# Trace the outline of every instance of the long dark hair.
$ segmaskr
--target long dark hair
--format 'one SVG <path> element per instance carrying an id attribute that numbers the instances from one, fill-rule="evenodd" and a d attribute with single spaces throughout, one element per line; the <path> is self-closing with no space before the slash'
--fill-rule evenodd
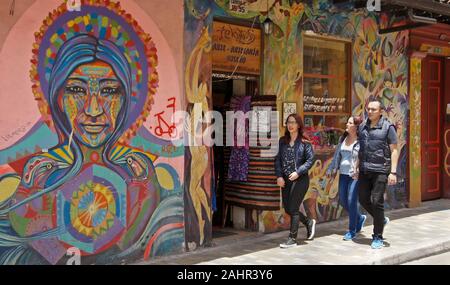
<path id="1" fill-rule="evenodd" d="M 352 116 L 348 119 L 353 118 L 354 123 L 356 127 L 357 135 L 358 137 L 359 133 L 359 125 L 363 122 L 363 118 L 360 116 Z M 340 140 L 341 144 L 343 142 L 348 135 L 348 133 L 349 132 L 345 131 Z"/>
<path id="2" fill-rule="evenodd" d="M 285 134 L 283 137 L 284 142 L 287 144 L 289 144 L 291 139 L 291 137 L 287 126 L 289 118 L 293 117 L 296 121 L 298 125 L 298 135 L 296 140 L 300 140 L 300 139 L 304 142 L 310 142 L 309 138 L 304 134 L 304 127 L 303 120 L 301 116 L 297 114 L 290 114 L 287 118 L 285 124 L 286 122 L 286 127 Z"/>

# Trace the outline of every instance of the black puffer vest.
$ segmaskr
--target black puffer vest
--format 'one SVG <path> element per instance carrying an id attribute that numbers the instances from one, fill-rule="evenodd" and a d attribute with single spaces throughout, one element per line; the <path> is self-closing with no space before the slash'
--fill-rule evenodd
<path id="1" fill-rule="evenodd" d="M 359 135 L 358 139 L 360 144 L 359 158 L 360 162 L 360 172 L 372 172 L 389 174 L 391 170 L 391 153 L 389 145 L 387 141 L 389 128 L 394 125 L 385 118 L 381 117 L 378 123 L 374 128 L 370 129 L 370 121 L 367 119 L 359 128 Z"/>

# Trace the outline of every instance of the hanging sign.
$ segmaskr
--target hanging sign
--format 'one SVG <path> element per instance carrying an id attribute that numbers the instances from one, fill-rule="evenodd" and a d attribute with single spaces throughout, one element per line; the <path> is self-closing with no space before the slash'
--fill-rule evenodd
<path id="1" fill-rule="evenodd" d="M 261 30 L 258 28 L 254 28 L 226 23 L 214 21 L 213 26 L 213 34 L 212 38 L 213 42 L 212 51 L 213 70 L 232 73 L 251 74 L 259 75 L 260 71 L 261 39 Z"/>
<path id="2" fill-rule="evenodd" d="M 435 46 L 428 44 L 422 44 L 420 48 L 420 51 L 429 53 L 430 54 L 434 54 L 444 56 L 450 56 L 450 48 L 441 46 Z"/>

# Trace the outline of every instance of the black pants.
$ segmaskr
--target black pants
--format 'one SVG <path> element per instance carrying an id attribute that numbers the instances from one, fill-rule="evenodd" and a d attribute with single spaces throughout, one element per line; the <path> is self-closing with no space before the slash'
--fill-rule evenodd
<path id="1" fill-rule="evenodd" d="M 373 233 L 375 236 L 382 237 L 384 225 L 384 194 L 386 187 L 388 178 L 387 174 L 371 172 L 363 172 L 365 173 L 360 173 L 358 181 L 359 202 L 372 217 L 373 217 L 374 225 Z"/>
<path id="2" fill-rule="evenodd" d="M 303 175 L 294 181 L 290 181 L 287 177 L 283 177 L 285 181 L 285 186 L 282 190 L 282 198 L 283 206 L 287 214 L 289 214 L 291 218 L 290 229 L 290 237 L 297 238 L 299 224 L 300 220 L 305 226 L 310 221 L 306 216 L 301 213 L 299 209 L 302 202 L 309 187 L 309 175 Z"/>

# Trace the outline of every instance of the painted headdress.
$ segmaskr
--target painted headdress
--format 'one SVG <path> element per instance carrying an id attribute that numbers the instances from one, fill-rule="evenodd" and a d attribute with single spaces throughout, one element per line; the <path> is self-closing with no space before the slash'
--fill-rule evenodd
<path id="1" fill-rule="evenodd" d="M 81 34 L 87 34 L 102 40 L 112 41 L 126 57 L 131 70 L 132 91 L 129 110 L 125 125 L 126 130 L 118 142 L 124 143 L 136 134 L 137 129 L 141 126 L 149 114 L 158 83 L 158 74 L 156 68 L 158 59 L 155 46 L 150 36 L 146 34 L 133 18 L 121 8 L 120 4 L 105 0 L 81 0 L 81 11 L 69 11 L 66 4 L 62 4 L 45 18 L 39 31 L 35 33 L 35 42 L 33 46 L 33 56 L 31 60 L 32 64 L 30 74 L 34 96 L 38 103 L 39 109 L 45 122 L 52 128 L 54 127 L 49 106 L 49 78 L 59 50 L 66 41 Z"/>

